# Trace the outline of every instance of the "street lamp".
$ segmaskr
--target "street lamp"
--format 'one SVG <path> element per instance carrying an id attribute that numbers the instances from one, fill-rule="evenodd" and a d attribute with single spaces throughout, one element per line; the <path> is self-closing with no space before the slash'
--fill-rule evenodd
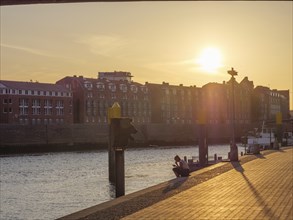
<path id="1" fill-rule="evenodd" d="M 231 74 L 231 89 L 232 107 L 232 130 L 232 134 L 230 146 L 230 161 L 238 161 L 238 149 L 236 144 L 235 143 L 235 104 L 234 95 L 235 77 L 233 76 L 237 76 L 237 73 L 232 66 L 231 70 L 229 70 L 227 71 L 230 76 Z"/>

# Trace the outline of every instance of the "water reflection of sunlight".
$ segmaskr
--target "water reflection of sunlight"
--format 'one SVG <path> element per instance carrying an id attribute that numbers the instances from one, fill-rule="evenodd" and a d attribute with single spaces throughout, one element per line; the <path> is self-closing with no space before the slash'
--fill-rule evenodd
<path id="1" fill-rule="evenodd" d="M 6 212 L 0 214 L 7 219 L 11 219 L 10 213 L 21 219 L 29 219 L 33 218 L 40 219 L 56 218 L 112 199 L 115 197 L 115 187 L 108 182 L 108 151 L 96 151 L 94 152 L 77 152 L 46 154 L 35 156 L 30 155 L 22 156 L 5 157 L 1 158 L 1 186 L 0 190 L 1 196 L 1 211 L 6 209 Z M 174 156 L 178 154 L 182 157 L 186 156 L 190 158 L 198 156 L 198 146 L 182 146 L 180 147 L 167 147 L 135 149 L 127 149 L 125 152 L 125 190 L 126 194 L 133 192 L 173 179 L 172 165 L 174 162 Z M 209 146 L 209 153 L 211 156 L 216 153 L 226 159 L 229 149 L 229 145 L 220 145 L 216 146 Z M 27 207 L 24 211 L 21 207 Z"/>

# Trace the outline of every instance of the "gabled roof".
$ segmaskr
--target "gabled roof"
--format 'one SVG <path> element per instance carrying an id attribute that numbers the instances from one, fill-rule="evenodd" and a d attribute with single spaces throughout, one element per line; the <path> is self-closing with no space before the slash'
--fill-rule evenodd
<path id="1" fill-rule="evenodd" d="M 61 85 L 45 83 L 31 82 L 12 81 L 0 80 L 0 89 L 1 87 L 3 88 L 19 90 L 26 90 L 45 91 L 64 92 L 70 92 L 70 91 Z"/>

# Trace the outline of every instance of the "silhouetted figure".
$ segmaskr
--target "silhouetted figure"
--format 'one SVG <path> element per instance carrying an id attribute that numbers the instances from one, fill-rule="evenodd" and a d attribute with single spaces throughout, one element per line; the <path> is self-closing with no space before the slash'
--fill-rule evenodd
<path id="1" fill-rule="evenodd" d="M 190 170 L 188 165 L 187 162 L 181 159 L 180 158 L 177 154 L 174 158 L 175 162 L 175 165 L 172 166 L 174 166 L 173 171 L 175 173 L 176 177 L 185 177 L 189 176 Z"/>

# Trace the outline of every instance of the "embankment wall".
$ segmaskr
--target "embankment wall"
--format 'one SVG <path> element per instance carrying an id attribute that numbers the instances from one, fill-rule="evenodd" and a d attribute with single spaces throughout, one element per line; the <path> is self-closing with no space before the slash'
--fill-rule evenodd
<path id="1" fill-rule="evenodd" d="M 107 149 L 108 137 L 108 126 L 103 126 L 83 124 L 59 125 L 20 125 L 0 124 L 0 154 L 13 153 L 39 152 L 54 151 L 88 150 L 97 149 Z M 196 144 L 198 139 L 198 125 L 177 125 L 155 124 L 148 124 L 146 125 L 136 125 L 138 133 L 134 135 L 135 141 L 130 143 L 130 145 L 136 147 L 140 146 L 159 145 L 169 145 L 192 144 Z M 222 124 L 224 125 L 208 125 L 206 126 L 209 143 L 229 143 L 231 127 L 228 125 Z M 236 138 L 240 138 L 249 128 L 245 128 L 242 126 L 236 126 Z"/>

